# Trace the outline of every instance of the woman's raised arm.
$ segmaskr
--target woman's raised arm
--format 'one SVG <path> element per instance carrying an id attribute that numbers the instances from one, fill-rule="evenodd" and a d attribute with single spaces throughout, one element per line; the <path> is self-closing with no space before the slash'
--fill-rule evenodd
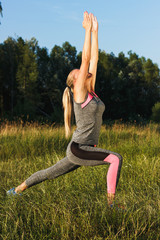
<path id="1" fill-rule="evenodd" d="M 92 15 L 92 36 L 91 53 L 91 58 L 90 63 L 89 72 L 92 73 L 92 77 L 91 88 L 94 92 L 95 87 L 96 77 L 97 70 L 98 56 L 98 22 L 96 16 L 95 18 L 93 14 Z"/>
<path id="2" fill-rule="evenodd" d="M 86 78 L 88 73 L 89 66 L 91 57 L 91 38 L 92 20 L 92 15 L 87 12 L 84 12 L 83 27 L 85 30 L 85 37 L 82 54 L 82 59 L 80 69 L 76 82 L 74 89 L 76 92 L 76 87 L 78 91 L 82 91 L 83 94 L 83 89 L 85 91 L 84 87 Z M 85 96 L 86 93 L 84 93 Z"/>

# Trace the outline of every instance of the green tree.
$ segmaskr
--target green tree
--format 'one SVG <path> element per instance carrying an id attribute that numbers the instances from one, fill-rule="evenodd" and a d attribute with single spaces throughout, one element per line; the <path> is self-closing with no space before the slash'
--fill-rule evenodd
<path id="1" fill-rule="evenodd" d="M 140 120 L 143 118 L 150 118 L 152 108 L 155 102 L 157 102 L 159 98 L 159 70 L 157 66 L 148 60 L 146 61 L 144 57 L 140 58 L 138 56 L 136 53 L 128 52 L 129 57 L 125 57 L 124 53 L 120 53 L 116 58 L 113 53 L 107 54 L 103 51 L 99 51 L 99 59 L 97 72 L 97 76 L 96 89 L 99 95 L 102 99 L 106 106 L 106 110 L 104 114 L 104 118 L 117 119 L 121 118 L 127 120 Z"/>
<path id="2" fill-rule="evenodd" d="M 3 57 L 4 59 L 3 54 L 3 46 L 4 45 L 0 44 L 0 116 L 2 117 L 4 113 L 4 109 L 3 94 L 3 87 L 4 83 L 2 82 L 4 82 L 3 73 Z"/>
<path id="3" fill-rule="evenodd" d="M 121 116 L 120 112 L 122 99 L 121 94 L 121 86 L 123 86 L 119 84 L 119 80 L 118 76 L 119 72 L 119 68 L 120 60 L 118 64 L 116 57 L 115 57 L 113 53 L 109 54 L 108 54 L 104 51 L 99 51 L 99 59 L 97 73 L 96 89 L 99 96 L 101 96 L 101 97 L 104 102 L 106 106 L 106 109 L 104 114 L 104 118 L 115 119 L 120 118 Z"/>
<path id="4" fill-rule="evenodd" d="M 28 41 L 24 41 L 21 37 L 16 40 L 9 38 L 2 44 L 0 44 L 0 112 L 1 116 L 5 116 L 6 112 L 10 116 L 22 115 L 35 117 L 42 114 L 54 121 L 62 121 L 63 115 L 61 100 L 66 81 L 67 76 L 70 71 L 75 68 L 79 68 L 81 63 L 81 51 L 78 55 L 75 47 L 71 46 L 69 42 L 65 42 L 62 47 L 55 45 L 49 55 L 47 48 L 39 48 L 38 41 L 34 38 Z M 113 53 L 109 54 L 104 51 L 99 50 L 99 59 L 97 71 L 96 91 L 106 105 L 106 110 L 104 114 L 104 119 L 118 119 L 131 120 L 143 118 L 150 118 L 153 111 L 152 109 L 156 102 L 160 102 L 160 74 L 158 66 L 149 59 L 141 58 L 135 53 L 129 52 L 127 58 L 122 51 L 117 58 Z"/>
<path id="5" fill-rule="evenodd" d="M 42 48 L 38 47 L 37 50 L 37 63 L 38 71 L 37 86 L 37 90 L 40 96 L 39 105 L 38 103 L 37 110 L 38 110 L 37 112 L 48 118 L 48 117 L 51 118 L 51 117 L 47 108 L 48 104 L 48 94 L 47 96 L 48 89 L 48 85 L 47 87 L 49 80 L 49 64 L 50 58 L 48 54 L 48 50 L 46 48 Z"/>
<path id="6" fill-rule="evenodd" d="M 1 44 L 0 60 L 1 62 L 0 66 L 0 70 L 1 94 L 1 115 L 5 114 L 4 113 L 4 112 L 8 112 L 10 116 L 13 116 L 14 112 L 14 105 L 16 101 L 16 82 L 15 78 L 17 69 L 17 59 L 16 50 L 17 52 L 16 42 L 14 39 L 10 38 L 9 38 L 3 43 L 5 44 Z"/>
<path id="7" fill-rule="evenodd" d="M 77 68 L 77 53 L 76 48 L 72 46 L 67 42 L 65 42 L 62 46 L 62 47 L 55 45 L 52 50 L 50 54 L 49 59 L 47 66 L 48 72 L 47 71 L 47 76 L 45 80 L 45 101 L 46 99 L 45 106 L 46 104 L 45 111 L 46 109 L 48 114 L 52 113 L 52 119 L 60 121 L 63 120 L 63 116 L 62 105 L 61 100 L 62 102 L 62 94 L 64 90 L 67 76 L 72 69 Z"/>
<path id="8" fill-rule="evenodd" d="M 151 119 L 156 122 L 160 122 L 160 102 L 157 102 L 152 108 L 152 114 Z"/>
<path id="9" fill-rule="evenodd" d="M 160 93 L 159 89 L 160 83 L 160 74 L 158 66 L 151 61 L 153 60 L 147 59 L 143 64 L 143 68 L 145 83 L 144 85 L 146 86 L 145 91 L 146 89 L 146 94 L 147 96 L 145 105 L 147 106 L 148 110 L 148 116 L 150 116 L 152 112 L 152 108 L 156 102 L 158 102 L 160 99 Z"/>
<path id="10" fill-rule="evenodd" d="M 39 97 L 36 91 L 37 78 L 38 74 L 37 68 L 36 57 L 35 53 L 33 51 L 30 47 L 30 42 L 23 42 L 22 39 L 19 39 L 18 45 L 20 56 L 19 54 L 19 59 L 21 59 L 21 61 L 19 61 L 18 66 L 16 77 L 18 88 L 19 93 L 18 98 L 18 103 L 16 107 L 16 109 L 17 113 L 21 114 L 21 113 L 25 115 L 26 116 L 28 115 L 33 117 L 35 113 L 36 109 L 36 105 Z"/>
<path id="11" fill-rule="evenodd" d="M 142 67 L 142 63 L 140 59 L 138 58 L 137 54 L 129 52 L 129 62 L 127 67 L 128 73 L 127 95 L 127 99 L 128 105 L 127 103 L 128 108 L 129 118 L 134 120 L 135 117 L 135 120 L 138 116 L 141 117 L 143 108 L 143 104 L 144 104 L 142 94 L 143 93 L 142 88 L 144 81 Z"/>

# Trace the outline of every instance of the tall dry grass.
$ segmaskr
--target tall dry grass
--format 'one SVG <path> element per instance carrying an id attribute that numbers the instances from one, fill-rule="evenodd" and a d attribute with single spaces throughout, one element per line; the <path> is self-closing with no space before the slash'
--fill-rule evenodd
<path id="1" fill-rule="evenodd" d="M 90 167 L 81 167 L 73 172 L 60 177 L 54 180 L 44 182 L 27 190 L 23 195 L 15 198 L 8 198 L 5 191 L 17 185 L 36 171 L 49 167 L 64 157 L 66 148 L 69 141 L 64 138 L 64 128 L 44 125 L 40 125 L 37 123 L 27 124 L 19 123 L 9 124 L 7 123 L 0 127 L 0 239 L 6 240 L 35 239 L 33 240 L 53 239 L 57 240 L 62 239 L 70 240 L 79 239 L 93 240 L 116 239 L 136 239 L 140 240 L 151 239 L 156 240 L 160 239 L 160 151 L 160 129 L 158 125 L 150 124 L 146 126 L 142 126 L 119 124 L 115 124 L 112 126 L 103 126 L 100 134 L 99 147 L 118 152 L 123 156 L 123 165 L 117 193 L 117 201 L 125 205 L 126 211 L 120 211 L 108 208 L 106 197 L 106 174 L 108 167 L 104 166 Z"/>

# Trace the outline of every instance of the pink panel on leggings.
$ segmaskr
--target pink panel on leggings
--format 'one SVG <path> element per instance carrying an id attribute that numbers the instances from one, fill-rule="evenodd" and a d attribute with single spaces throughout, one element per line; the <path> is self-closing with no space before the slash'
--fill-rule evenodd
<path id="1" fill-rule="evenodd" d="M 81 108 L 83 108 L 92 100 L 93 96 L 89 93 L 88 92 L 88 96 L 86 100 L 82 105 L 81 103 Z"/>
<path id="2" fill-rule="evenodd" d="M 111 154 L 105 158 L 104 161 L 109 162 L 107 163 L 111 163 L 110 164 L 107 175 L 107 192 L 110 193 L 114 193 L 115 195 L 116 187 L 117 176 L 119 163 L 119 158 L 113 154 Z"/>

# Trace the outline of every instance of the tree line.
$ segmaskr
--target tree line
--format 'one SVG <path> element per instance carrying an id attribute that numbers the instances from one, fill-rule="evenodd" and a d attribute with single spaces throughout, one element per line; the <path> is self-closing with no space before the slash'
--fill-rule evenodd
<path id="1" fill-rule="evenodd" d="M 20 37 L 16 39 L 10 38 L 0 44 L 0 117 L 11 120 L 18 117 L 30 120 L 47 120 L 57 122 L 63 122 L 63 112 L 61 100 L 63 92 L 65 88 L 66 80 L 68 73 L 75 68 L 79 68 L 81 61 L 81 52 L 77 53 L 77 49 L 68 42 L 65 42 L 62 47 L 55 45 L 49 54 L 47 48 L 42 48 L 38 45 L 38 41 L 34 38 L 30 40 L 24 40 Z M 106 109 L 103 116 L 104 120 L 122 119 L 126 121 L 139 121 L 144 119 L 149 120 L 153 114 L 153 110 L 156 104 L 160 102 L 160 71 L 157 64 L 154 64 L 151 59 L 145 59 L 145 57 L 141 57 L 129 50 L 127 58 L 122 51 L 117 57 L 112 53 L 109 54 L 104 51 L 99 50 L 99 57 L 97 73 L 96 92 L 106 105 Z"/>

